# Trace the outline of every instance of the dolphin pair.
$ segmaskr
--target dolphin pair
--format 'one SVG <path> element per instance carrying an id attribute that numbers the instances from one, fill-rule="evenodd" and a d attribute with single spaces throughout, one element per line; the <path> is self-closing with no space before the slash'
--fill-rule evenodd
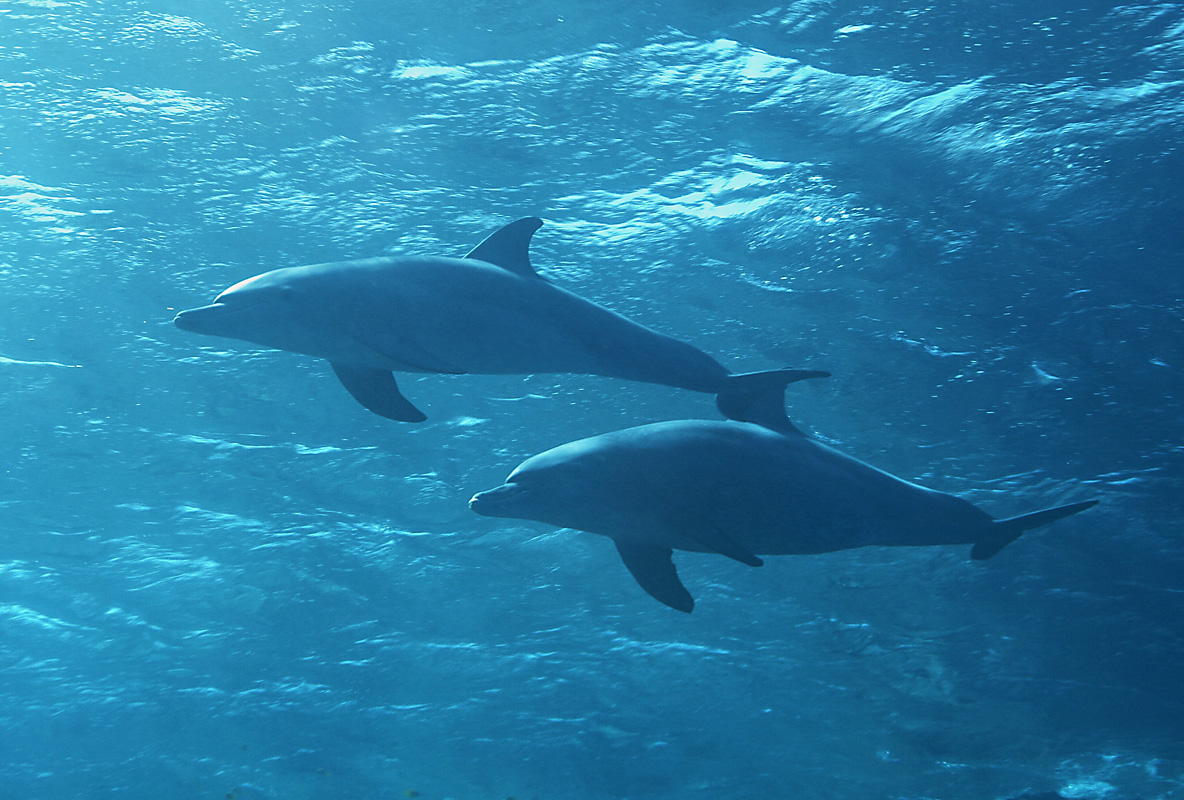
<path id="1" fill-rule="evenodd" d="M 789 423 L 780 390 L 767 392 L 753 407 L 752 422 L 683 420 L 644 425 L 567 443 L 527 459 L 511 473 L 502 486 L 474 495 L 469 506 L 480 515 L 528 519 L 611 537 L 626 567 L 644 590 L 659 601 L 679 611 L 690 612 L 695 602 L 680 580 L 672 560 L 672 550 L 717 553 L 756 567 L 763 563 L 759 555 L 813 554 L 870 546 L 972 545 L 971 558 L 989 558 L 1025 532 L 1090 508 L 1097 500 L 1074 503 L 1007 519 L 996 519 L 963 499 L 907 482 L 804 436 Z M 786 378 L 786 382 L 820 374 L 804 372 Z"/>
<path id="2" fill-rule="evenodd" d="M 728 418 L 745 419 L 754 398 L 783 382 L 783 371 L 735 374 L 695 347 L 652 330 L 556 286 L 537 274 L 529 262 L 529 243 L 543 221 L 529 216 L 500 228 L 462 258 L 430 257 L 388 257 L 278 269 L 239 282 L 219 294 L 213 304 L 177 313 L 174 323 L 183 330 L 240 340 L 326 359 L 350 395 L 370 411 L 393 420 L 420 422 L 427 417 L 401 394 L 392 372 L 466 374 L 584 373 L 664 385 L 717 395 L 717 406 Z"/>
<path id="3" fill-rule="evenodd" d="M 612 537 L 625 565 L 645 591 L 672 608 L 690 613 L 695 603 L 679 579 L 672 560 L 673 549 L 718 553 L 757 567 L 762 555 L 819 553 L 874 545 L 897 546 L 972 544 L 971 558 L 987 559 L 1025 532 L 1095 506 L 1093 499 L 999 521 L 962 499 L 906 482 L 803 436 L 785 415 L 783 391 L 790 382 L 828 374 L 794 369 L 734 375 L 699 349 L 649 329 L 549 283 L 531 268 L 527 248 L 542 222 L 533 216 L 505 225 L 462 258 L 423 257 L 381 258 L 273 270 L 233 285 L 206 307 L 180 312 L 174 321 L 179 328 L 327 359 L 349 393 L 368 410 L 392 419 L 417 423 L 426 418 L 398 389 L 392 371 L 458 374 L 584 373 L 647 382 L 715 394 L 718 408 L 731 422 L 677 421 L 635 427 L 562 445 L 524 461 L 500 487 L 475 495 L 469 505 L 481 515 L 535 520 Z"/>

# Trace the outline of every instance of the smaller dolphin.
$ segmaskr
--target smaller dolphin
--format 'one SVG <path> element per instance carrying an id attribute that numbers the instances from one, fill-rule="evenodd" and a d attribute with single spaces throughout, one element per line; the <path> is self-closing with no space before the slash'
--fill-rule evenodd
<path id="1" fill-rule="evenodd" d="M 244 280 L 223 291 L 211 305 L 180 312 L 173 321 L 182 330 L 234 339 L 326 359 L 350 394 L 369 411 L 394 420 L 420 422 L 427 417 L 402 395 L 391 372 L 462 374 L 582 373 L 653 383 L 717 395 L 717 405 L 728 418 L 744 419 L 754 398 L 782 381 L 783 370 L 734 375 L 707 354 L 690 345 L 654 331 L 554 285 L 536 273 L 529 262 L 529 242 L 543 221 L 532 217 L 517 220 L 494 232 L 463 258 L 425 257 L 388 257 L 278 269 Z"/>
<path id="2" fill-rule="evenodd" d="M 754 567 L 763 564 L 758 555 L 814 554 L 868 546 L 908 546 L 972 544 L 971 558 L 988 559 L 1024 532 L 1093 507 L 1097 500 L 1074 503 L 1007 519 L 995 519 L 963 499 L 905 481 L 805 437 L 788 423 L 781 394 L 765 393 L 752 422 L 718 421 L 673 421 L 640 426 L 567 443 L 527 459 L 510 474 L 503 485 L 473 496 L 470 509 L 484 516 L 528 519 L 611 537 L 626 567 L 644 590 L 659 601 L 679 611 L 690 612 L 695 602 L 678 578 L 671 550 L 718 553 Z M 801 372 L 794 380 L 818 374 Z"/>

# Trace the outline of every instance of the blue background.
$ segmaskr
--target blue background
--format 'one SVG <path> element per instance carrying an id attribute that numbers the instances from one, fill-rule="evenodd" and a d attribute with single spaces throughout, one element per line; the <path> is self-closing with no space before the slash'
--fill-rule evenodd
<path id="1" fill-rule="evenodd" d="M 1184 237 L 1184 9 L 1177 3 L 1004 2 L 865 5 L 853 2 L 392 2 L 11 0 L 0 8 L 0 792 L 10 798 L 637 798 L 1184 798 L 1184 545 L 1181 522 Z M 533 213 L 549 221 L 535 238 L 534 264 L 556 283 L 710 352 L 734 370 L 823 367 L 835 377 L 790 388 L 791 416 L 824 440 L 895 474 L 964 496 L 1000 517 L 1097 495 L 1098 509 L 1026 536 L 984 565 L 957 547 L 772 558 L 758 571 L 713 555 L 678 554 L 679 568 L 699 607 L 688 617 L 657 604 L 632 582 L 606 538 L 472 515 L 465 502 L 531 454 L 575 438 L 662 419 L 715 416 L 708 396 L 584 376 L 402 376 L 401 385 L 430 421 L 414 426 L 384 421 L 354 404 L 321 361 L 181 333 L 170 319 L 242 278 L 273 268 L 394 253 L 460 255 L 503 222 Z"/>

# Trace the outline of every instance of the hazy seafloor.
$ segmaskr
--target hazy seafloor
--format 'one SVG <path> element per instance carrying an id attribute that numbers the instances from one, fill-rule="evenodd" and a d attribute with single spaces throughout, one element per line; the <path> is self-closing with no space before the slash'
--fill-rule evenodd
<path id="1" fill-rule="evenodd" d="M 1075 798 L 1121 800 L 1184 798 L 1184 542 L 1182 532 L 1184 313 L 1184 7 L 1176 3 L 1023 2 L 866 5 L 848 2 L 292 2 L 12 0 L 0 5 L 0 788 L 3 798 L 355 798 Z M 699 604 L 689 617 L 657 604 L 635 585 L 606 538 L 472 515 L 465 502 L 531 454 L 575 438 L 660 419 L 716 416 L 706 395 L 582 376 L 402 376 L 401 385 L 430 421 L 397 425 L 361 410 L 318 361 L 181 333 L 170 319 L 242 278 L 276 267 L 394 253 L 461 254 L 497 226 L 526 214 L 544 217 L 533 261 L 554 282 L 709 351 L 735 370 L 811 366 L 835 377 L 790 388 L 790 414 L 822 439 L 895 474 L 968 497 L 998 516 L 1099 496 L 1099 508 L 1026 537 L 982 565 L 956 547 L 771 558 L 758 570 L 715 556 L 678 554 L 679 569 Z"/>

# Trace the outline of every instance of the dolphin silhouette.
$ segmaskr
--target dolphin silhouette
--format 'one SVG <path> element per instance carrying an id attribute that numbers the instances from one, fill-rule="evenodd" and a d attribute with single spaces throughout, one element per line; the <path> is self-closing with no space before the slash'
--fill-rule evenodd
<path id="1" fill-rule="evenodd" d="M 1095 499 L 997 520 L 965 500 L 902 480 L 800 434 L 785 417 L 783 398 L 765 396 L 752 422 L 683 420 L 644 425 L 567 443 L 527 459 L 500 486 L 473 496 L 470 509 L 484 516 L 526 519 L 609 536 L 626 566 L 645 592 L 674 609 L 690 613 L 695 602 L 681 582 L 672 561 L 672 550 L 718 553 L 754 567 L 763 564 L 758 555 L 814 554 L 870 546 L 910 546 L 972 544 L 971 558 L 987 559 L 1027 531 L 1093 507 Z M 788 380 L 819 376 L 804 372 Z"/>
<path id="2" fill-rule="evenodd" d="M 426 416 L 402 395 L 391 372 L 466 374 L 584 373 L 651 383 L 713 394 L 726 417 L 743 419 L 755 398 L 782 382 L 783 370 L 735 375 L 695 347 L 652 330 L 556 286 L 537 274 L 529 262 L 529 242 L 543 221 L 529 216 L 500 228 L 462 258 L 430 257 L 388 257 L 278 269 L 244 280 L 223 291 L 211 305 L 180 312 L 173 321 L 182 330 L 229 338 L 326 359 L 351 396 L 372 412 L 394 420 L 420 422 Z"/>

